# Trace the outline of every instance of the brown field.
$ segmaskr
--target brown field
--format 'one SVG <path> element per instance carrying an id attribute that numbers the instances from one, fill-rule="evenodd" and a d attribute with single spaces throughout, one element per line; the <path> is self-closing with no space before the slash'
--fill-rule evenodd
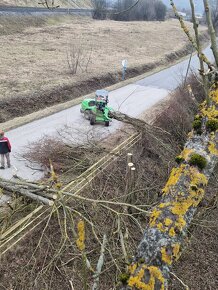
<path id="1" fill-rule="evenodd" d="M 18 93 L 26 94 L 43 89 L 43 90 L 57 86 L 72 83 L 76 83 L 82 79 L 86 80 L 91 77 L 104 75 L 108 73 L 116 73 L 120 72 L 122 59 L 127 59 L 129 64 L 129 69 L 157 62 L 164 60 L 166 56 L 173 52 L 180 50 L 186 45 L 186 38 L 181 30 L 177 21 L 173 20 L 164 22 L 132 22 L 96 21 L 83 17 L 73 17 L 71 18 L 65 18 L 63 23 L 59 23 L 52 25 L 48 25 L 54 21 L 58 21 L 58 19 L 47 19 L 47 23 L 44 23 L 43 27 L 36 28 L 27 26 L 22 32 L 11 35 L 4 35 L 0 36 L 0 46 L 1 62 L 0 67 L 1 81 L 0 88 L 2 97 L 6 97 L 13 96 Z M 86 57 L 91 53 L 91 60 L 88 68 L 88 72 L 83 72 L 79 71 L 76 75 L 71 74 L 68 64 L 67 55 L 71 53 L 73 49 L 78 49 L 82 49 L 81 56 Z"/>
<path id="2" fill-rule="evenodd" d="M 143 73 L 161 65 L 168 65 L 174 60 L 186 54 L 190 51 L 187 47 L 188 43 L 185 36 L 176 20 L 169 20 L 165 22 L 117 22 L 108 20 L 104 21 L 97 21 L 87 17 L 72 16 L 62 17 L 38 17 L 28 16 L 24 17 L 0 17 L 0 53 L 1 57 L 0 70 L 0 76 L 1 106 L 5 108 L 5 113 L 12 100 L 16 107 L 23 107 L 15 102 L 22 98 L 22 104 L 28 100 L 32 100 L 31 104 L 25 106 L 26 112 L 20 110 L 9 114 L 1 113 L 0 123 L 16 116 L 24 115 L 33 111 L 89 93 L 99 88 L 121 81 L 121 60 L 128 59 L 128 65 L 127 78 Z M 73 74 L 69 66 L 69 61 L 74 61 L 73 53 L 79 52 L 80 61 L 77 73 Z M 85 68 L 88 60 L 87 71 Z M 191 27 L 191 23 L 187 24 Z"/>

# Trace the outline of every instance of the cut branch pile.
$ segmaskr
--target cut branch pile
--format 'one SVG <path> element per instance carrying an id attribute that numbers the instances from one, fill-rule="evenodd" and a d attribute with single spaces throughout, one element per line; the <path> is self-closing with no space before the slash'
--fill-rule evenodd
<path id="1" fill-rule="evenodd" d="M 52 206 L 57 198 L 57 191 L 54 190 L 48 186 L 42 185 L 36 183 L 32 183 L 23 181 L 17 181 L 5 180 L 1 178 L 0 179 L 0 188 L 2 188 L 4 192 L 4 193 L 15 194 L 21 195 L 37 201 L 42 203 L 46 205 Z"/>
<path id="2" fill-rule="evenodd" d="M 162 198 L 160 203 L 152 211 L 149 218 L 149 223 L 145 230 L 144 236 L 140 243 L 133 261 L 129 267 L 129 277 L 122 289 L 167 289 L 167 280 L 169 279 L 170 269 L 173 262 L 179 258 L 182 244 L 197 208 L 204 196 L 205 188 L 216 164 L 218 164 L 218 88 L 214 86 L 210 92 L 210 107 L 204 102 L 201 106 L 200 114 L 195 117 L 200 123 L 200 130 L 196 128 L 190 134 L 189 138 L 181 155 L 176 158 L 180 165 L 179 167 L 173 169 L 166 185 L 162 191 Z"/>

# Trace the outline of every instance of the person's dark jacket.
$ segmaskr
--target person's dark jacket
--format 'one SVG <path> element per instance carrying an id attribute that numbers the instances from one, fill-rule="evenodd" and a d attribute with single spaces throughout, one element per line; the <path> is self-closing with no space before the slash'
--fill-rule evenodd
<path id="1" fill-rule="evenodd" d="M 0 154 L 5 154 L 9 152 L 11 152 L 11 145 L 8 138 L 6 137 L 2 137 L 4 138 L 0 138 Z"/>

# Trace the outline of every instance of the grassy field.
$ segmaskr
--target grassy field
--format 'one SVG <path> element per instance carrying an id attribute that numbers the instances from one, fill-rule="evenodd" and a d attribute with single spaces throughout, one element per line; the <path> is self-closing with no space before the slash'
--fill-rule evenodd
<path id="1" fill-rule="evenodd" d="M 0 35 L 0 50 L 1 58 L 0 71 L 2 83 L 0 84 L 1 96 L 6 97 L 12 96 L 17 93 L 29 93 L 42 89 L 47 89 L 59 85 L 67 84 L 80 81 L 81 79 L 85 80 L 93 76 L 100 76 L 109 73 L 118 73 L 121 69 L 121 61 L 126 58 L 129 64 L 129 68 L 136 68 L 146 64 L 158 62 L 162 60 L 168 55 L 181 49 L 186 45 L 186 38 L 180 28 L 178 22 L 174 20 L 163 22 L 132 22 L 96 21 L 83 17 L 74 17 L 61 19 L 57 18 L 41 18 L 23 17 L 13 22 L 11 26 L 16 27 L 14 35 Z M 81 50 L 81 59 L 83 56 L 85 62 L 89 56 L 91 57 L 87 72 L 83 72 L 79 68 L 77 74 L 73 74 L 68 64 L 68 59 L 73 60 L 73 51 Z M 6 25 L 10 31 L 9 18 L 0 20 L 0 34 Z M 29 27 L 31 25 L 44 27 Z M 19 30 L 19 25 L 22 33 L 17 33 Z"/>
<path id="2" fill-rule="evenodd" d="M 0 86 L 1 93 L 0 97 L 1 107 L 5 108 L 1 113 L 0 123 L 11 118 L 29 113 L 33 111 L 89 93 L 95 90 L 121 81 L 121 61 L 126 58 L 128 62 L 127 78 L 144 73 L 160 65 L 167 64 L 189 52 L 187 48 L 188 42 L 177 21 L 173 20 L 162 22 L 117 22 L 108 20 L 104 21 L 97 21 L 87 17 L 72 16 L 58 17 L 35 17 L 31 16 L 13 17 L 0 17 L 0 53 L 1 57 L 0 70 L 1 79 Z M 76 62 L 79 57 L 77 73 L 73 74 L 73 66 Z M 11 109 L 12 100 L 16 108 L 25 107 L 25 111 Z M 16 101 L 21 99 L 24 105 L 20 106 Z M 191 28 L 191 22 L 187 25 Z M 8 114 L 7 109 L 12 113 Z"/>

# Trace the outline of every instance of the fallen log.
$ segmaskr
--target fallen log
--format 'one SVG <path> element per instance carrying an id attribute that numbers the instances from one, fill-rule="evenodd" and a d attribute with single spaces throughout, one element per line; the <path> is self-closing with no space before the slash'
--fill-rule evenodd
<path id="1" fill-rule="evenodd" d="M 9 193 L 14 193 L 16 194 L 25 196 L 38 202 L 42 203 L 46 205 L 52 206 L 57 198 L 57 193 L 53 190 L 49 188 L 46 186 L 38 185 L 26 182 L 15 181 L 7 180 L 0 178 L 0 188 L 1 188 Z"/>
<path id="2" fill-rule="evenodd" d="M 200 114 L 195 118 L 199 121 L 200 127 L 195 129 L 191 133 L 183 151 L 176 159 L 180 164 L 178 167 L 173 169 L 166 185 L 163 189 L 161 201 L 152 211 L 149 218 L 149 223 L 146 228 L 142 239 L 139 245 L 132 263 L 129 268 L 122 290 L 133 289 L 154 290 L 167 289 L 170 270 L 173 262 L 179 258 L 182 245 L 186 236 L 187 232 L 197 208 L 204 196 L 206 186 L 211 175 L 218 161 L 218 88 L 213 88 L 210 93 L 210 101 L 211 105 L 208 107 L 205 102 L 202 104 Z"/>

